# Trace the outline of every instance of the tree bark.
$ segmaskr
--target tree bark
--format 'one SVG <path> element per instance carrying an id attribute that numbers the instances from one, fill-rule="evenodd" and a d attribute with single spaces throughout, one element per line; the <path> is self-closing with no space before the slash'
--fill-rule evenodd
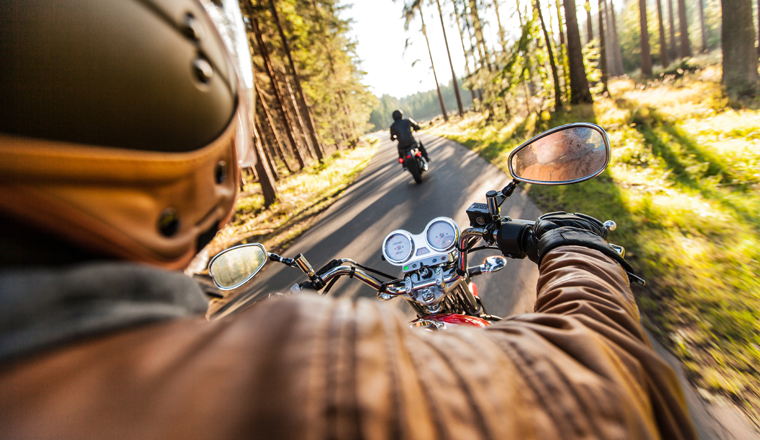
<path id="1" fill-rule="evenodd" d="M 701 41 L 702 45 L 701 50 L 704 54 L 708 51 L 707 42 L 707 36 L 705 23 L 704 12 L 704 7 L 703 0 L 697 0 L 699 8 L 700 25 L 701 33 Z"/>
<path id="2" fill-rule="evenodd" d="M 673 0 L 666 0 L 668 3 L 669 29 L 670 42 L 669 51 L 669 58 L 674 60 L 678 57 L 677 42 L 675 32 L 675 22 L 673 6 Z"/>
<path id="3" fill-rule="evenodd" d="M 567 29 L 567 37 L 571 95 L 570 104 L 588 103 L 592 103 L 593 99 L 590 92 L 583 59 L 582 48 L 576 15 L 575 0 L 565 0 L 564 5 Z"/>
<path id="4" fill-rule="evenodd" d="M 267 139 L 261 126 L 260 121 L 256 120 L 254 125 L 256 130 L 260 135 L 262 142 L 263 152 L 265 157 L 272 176 L 275 182 L 279 181 L 280 177 L 278 173 L 274 162 L 272 156 L 274 155 L 272 151 L 271 145 L 268 145 Z"/>
<path id="5" fill-rule="evenodd" d="M 265 155 L 263 151 L 261 139 L 254 125 L 254 146 L 257 157 L 257 161 L 255 165 L 255 169 L 258 180 L 261 186 L 264 199 L 264 206 L 271 206 L 275 201 L 277 196 L 276 189 L 273 183 L 274 179 L 268 166 L 266 160 Z"/>
<path id="6" fill-rule="evenodd" d="M 669 65 L 669 61 L 668 57 L 666 40 L 662 9 L 661 0 L 657 0 L 656 6 L 657 6 L 658 21 L 659 35 L 661 66 L 662 64 L 663 69 Z"/>
<path id="7" fill-rule="evenodd" d="M 558 24 L 559 38 L 560 44 L 563 48 L 565 45 L 565 38 L 563 29 L 564 25 L 562 17 L 561 7 L 560 0 L 556 0 L 555 3 L 557 12 L 558 20 Z"/>
<path id="8" fill-rule="evenodd" d="M 601 73 L 602 71 L 601 81 L 603 85 L 603 91 L 608 93 L 608 79 L 609 75 L 608 64 L 608 54 L 607 56 L 608 49 L 606 45 L 606 38 L 604 24 L 604 13 L 605 9 L 604 0 L 598 0 L 598 30 L 600 45 L 599 44 Z"/>
<path id="9" fill-rule="evenodd" d="M 648 29 L 647 22 L 646 0 L 639 0 L 640 24 L 640 36 L 641 58 L 642 62 L 641 67 L 641 73 L 643 77 L 651 77 L 652 73 L 652 64 L 650 50 Z"/>
<path id="10" fill-rule="evenodd" d="M 453 86 L 457 103 L 460 118 L 464 116 L 464 111 L 457 79 L 450 53 L 446 32 L 442 11 L 440 0 L 436 0 L 440 18 L 444 39 L 451 70 Z"/>
<path id="11" fill-rule="evenodd" d="M 264 66 L 271 83 L 276 106 L 280 114 L 285 130 L 287 136 L 294 153 L 300 169 L 305 168 L 305 162 L 298 148 L 293 132 L 293 128 L 288 119 L 277 81 L 263 36 L 258 25 L 258 21 L 254 14 L 249 12 L 248 16 L 250 20 L 259 48 L 259 51 L 264 61 Z"/>
<path id="12" fill-rule="evenodd" d="M 425 38 L 430 59 L 435 82 L 442 113 L 445 121 L 448 122 L 448 117 L 442 94 L 439 83 L 438 83 L 436 71 L 434 65 L 432 54 L 430 47 L 429 40 L 427 35 L 423 12 L 421 10 L 421 6 L 418 6 L 418 11 L 420 14 L 422 25 L 422 32 Z"/>
<path id="13" fill-rule="evenodd" d="M 677 0 L 679 20 L 680 42 L 680 50 L 679 54 L 681 58 L 686 58 L 691 57 L 692 53 L 688 31 L 688 26 L 686 12 L 685 0 Z"/>
<path id="14" fill-rule="evenodd" d="M 470 77 L 471 73 L 469 66 L 468 52 L 465 47 L 464 41 L 464 37 L 462 29 L 460 22 L 460 18 L 457 9 L 457 0 L 451 0 L 454 8 L 456 22 L 465 59 L 465 63 L 466 73 L 467 77 Z M 471 94 L 471 98 L 473 102 L 473 106 L 476 99 L 474 88 L 471 85 L 470 90 Z"/>
<path id="15" fill-rule="evenodd" d="M 294 115 L 294 119 L 307 153 L 309 154 L 310 158 L 314 159 L 315 157 L 311 150 L 307 136 L 307 132 L 304 126 L 303 120 L 290 83 L 287 72 L 283 67 L 280 72 L 282 79 L 285 83 L 287 92 Z"/>
<path id="16" fill-rule="evenodd" d="M 586 0 L 584 9 L 586 10 L 587 18 L 586 22 L 587 28 L 587 43 L 585 44 L 590 44 L 594 38 L 593 27 L 593 22 L 591 12 L 591 7 L 590 0 Z"/>
<path id="17" fill-rule="evenodd" d="M 260 90 L 254 75 L 254 86 L 257 97 L 264 111 L 266 121 L 275 139 L 277 148 L 288 172 L 292 173 L 293 171 L 288 163 L 284 150 L 281 146 L 285 143 L 281 139 L 272 117 L 271 117 L 269 108 Z"/>
<path id="18" fill-rule="evenodd" d="M 619 41 L 616 23 L 616 17 L 614 5 L 613 0 L 610 0 L 609 6 L 608 25 L 611 23 L 611 28 L 613 40 L 612 42 L 615 56 L 616 73 L 613 75 L 617 76 L 625 74 L 623 66 L 621 49 Z"/>
<path id="19" fill-rule="evenodd" d="M 760 80 L 758 76 L 758 63 L 754 46 L 754 33 L 752 4 L 750 0 L 721 0 L 722 12 L 722 29 L 721 33 L 722 41 L 723 58 L 722 62 L 723 72 L 722 81 L 729 95 L 734 99 L 756 95 L 758 90 L 758 84 Z"/>
<path id="20" fill-rule="evenodd" d="M 289 62 L 294 79 L 296 91 L 301 105 L 305 113 L 305 117 L 308 128 L 308 133 L 311 139 L 312 145 L 316 153 L 318 161 L 322 163 L 324 158 L 322 148 L 317 138 L 316 132 L 309 107 L 306 102 L 302 88 L 299 73 L 293 60 L 288 40 L 285 35 L 281 24 L 274 0 L 270 0 L 270 8 L 283 44 L 283 48 Z"/>
<path id="21" fill-rule="evenodd" d="M 561 98 L 562 94 L 560 87 L 558 73 L 551 45 L 551 39 L 547 30 L 542 14 L 539 0 L 536 0 L 535 7 L 537 11 L 543 32 L 550 64 L 554 84 L 555 102 L 555 111 L 558 111 L 562 109 L 562 102 Z"/>

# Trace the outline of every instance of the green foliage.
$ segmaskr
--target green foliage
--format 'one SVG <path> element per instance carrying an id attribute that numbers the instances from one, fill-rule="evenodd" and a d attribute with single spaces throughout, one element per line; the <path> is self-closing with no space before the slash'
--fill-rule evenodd
<path id="1" fill-rule="evenodd" d="M 626 80 L 610 80 L 611 97 L 597 97 L 594 106 L 553 114 L 548 118 L 528 119 L 496 131 L 481 118 L 434 129 L 465 144 L 505 170 L 505 158 L 516 145 L 544 129 L 579 120 L 596 122 L 608 130 L 613 153 L 610 167 L 601 176 L 584 183 L 565 186 L 529 186 L 529 195 L 545 210 L 573 210 L 616 221 L 619 226 L 609 239 L 626 247 L 628 260 L 647 279 L 649 288 L 635 290 L 639 305 L 676 355 L 684 361 L 691 379 L 704 389 L 724 395 L 744 409 L 756 422 L 760 421 L 760 305 L 760 201 L 756 194 L 760 187 L 760 110 L 731 110 L 721 95 L 718 68 L 710 67 L 697 71 L 683 69 L 678 79 L 671 73 L 645 87 Z"/>

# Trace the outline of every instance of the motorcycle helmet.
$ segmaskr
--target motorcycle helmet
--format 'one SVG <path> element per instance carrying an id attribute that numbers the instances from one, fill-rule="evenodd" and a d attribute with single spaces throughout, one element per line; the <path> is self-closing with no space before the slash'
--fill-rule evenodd
<path id="1" fill-rule="evenodd" d="M 250 116 L 228 51 L 201 4 L 196 0 L 30 0 L 21 2 L 3 2 L 0 6 L 0 53 L 4 66 L 4 79 L 0 83 L 0 207 L 0 217 L 35 228 L 63 242 L 96 255 L 182 269 L 231 216 L 239 179 L 236 150 L 250 149 Z"/>
<path id="2" fill-rule="evenodd" d="M 394 121 L 401 120 L 403 117 L 403 111 L 399 109 L 397 110 L 395 110 L 392 114 Z"/>

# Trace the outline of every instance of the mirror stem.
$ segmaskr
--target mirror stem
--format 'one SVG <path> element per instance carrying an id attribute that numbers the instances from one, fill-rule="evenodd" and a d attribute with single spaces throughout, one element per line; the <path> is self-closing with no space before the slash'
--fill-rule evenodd
<path id="1" fill-rule="evenodd" d="M 507 199 L 511 196 L 519 184 L 520 183 L 518 180 L 514 179 L 511 182 L 500 191 L 501 195 L 502 196 L 500 201 L 499 204 L 500 205 Z"/>
<path id="2" fill-rule="evenodd" d="M 284 258 L 274 253 L 268 253 L 268 259 L 271 261 L 279 262 L 292 267 L 295 263 L 293 259 L 288 258 Z"/>

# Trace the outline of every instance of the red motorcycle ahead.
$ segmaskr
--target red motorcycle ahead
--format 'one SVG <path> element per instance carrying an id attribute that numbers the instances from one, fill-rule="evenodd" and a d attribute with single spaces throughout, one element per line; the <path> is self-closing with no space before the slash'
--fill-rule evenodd
<path id="1" fill-rule="evenodd" d="M 245 244 L 225 250 L 210 260 L 209 271 L 215 284 L 222 290 L 235 289 L 250 281 L 269 260 L 300 269 L 309 281 L 294 284 L 290 289 L 293 294 L 309 288 L 326 295 L 341 276 L 348 276 L 366 284 L 376 290 L 378 299 L 389 300 L 399 297 L 405 299 L 417 315 L 411 326 L 439 330 L 458 325 L 487 326 L 501 318 L 487 313 L 472 279 L 478 276 L 499 271 L 507 265 L 507 258 L 524 259 L 526 246 L 532 236 L 534 221 L 514 219 L 500 216 L 500 206 L 514 191 L 520 182 L 551 185 L 570 184 L 590 179 L 601 173 L 607 166 L 610 154 L 609 141 L 605 131 L 596 124 L 576 123 L 549 130 L 516 148 L 509 156 L 509 169 L 514 178 L 502 191 L 489 191 L 486 195 L 486 204 L 474 203 L 467 210 L 470 226 L 462 231 L 452 219 L 445 217 L 434 218 L 418 235 L 402 230 L 391 231 L 382 242 L 383 259 L 401 269 L 401 276 L 396 277 L 362 265 L 350 259 L 335 259 L 316 271 L 301 253 L 292 259 L 270 253 L 260 244 Z M 489 256 L 478 266 L 468 266 L 468 254 L 485 249 L 499 249 L 504 256 Z M 621 246 L 609 245 L 622 256 L 625 250 Z M 615 222 L 607 221 L 604 226 L 614 231 Z"/>

